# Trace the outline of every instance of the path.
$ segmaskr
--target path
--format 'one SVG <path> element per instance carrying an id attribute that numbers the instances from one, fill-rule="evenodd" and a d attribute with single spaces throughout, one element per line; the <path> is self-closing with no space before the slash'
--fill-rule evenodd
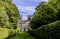
<path id="1" fill-rule="evenodd" d="M 36 39 L 27 32 L 21 32 L 15 36 L 9 39 Z"/>

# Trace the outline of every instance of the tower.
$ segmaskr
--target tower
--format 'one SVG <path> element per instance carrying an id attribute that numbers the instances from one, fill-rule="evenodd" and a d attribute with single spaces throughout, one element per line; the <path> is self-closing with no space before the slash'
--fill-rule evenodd
<path id="1" fill-rule="evenodd" d="M 22 14 L 19 18 L 19 20 L 22 20 Z"/>
<path id="2" fill-rule="evenodd" d="M 31 15 L 27 15 L 28 21 L 32 20 L 31 19 Z"/>
<path id="3" fill-rule="evenodd" d="M 20 29 L 21 24 L 20 26 L 22 19 L 22 15 L 20 15 L 18 19 L 18 26 Z"/>
<path id="4" fill-rule="evenodd" d="M 20 22 L 22 21 L 22 16 L 23 15 L 19 16 L 18 21 L 18 26 L 20 26 Z"/>

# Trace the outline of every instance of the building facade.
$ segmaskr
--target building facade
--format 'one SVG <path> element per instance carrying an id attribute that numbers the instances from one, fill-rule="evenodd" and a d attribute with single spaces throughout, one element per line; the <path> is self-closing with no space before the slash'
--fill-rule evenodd
<path id="1" fill-rule="evenodd" d="M 31 16 L 27 16 L 28 18 L 28 20 L 22 20 L 22 16 L 20 16 L 18 22 L 18 26 L 20 27 L 20 31 L 28 31 L 29 27 L 30 29 L 30 24 Z"/>

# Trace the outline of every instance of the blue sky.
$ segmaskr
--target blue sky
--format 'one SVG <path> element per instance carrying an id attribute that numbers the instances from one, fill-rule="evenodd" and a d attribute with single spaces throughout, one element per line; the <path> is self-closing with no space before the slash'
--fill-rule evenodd
<path id="1" fill-rule="evenodd" d="M 13 0 L 13 2 L 18 8 L 20 12 L 20 16 L 21 14 L 23 18 L 21 19 L 26 20 L 27 19 L 27 15 L 33 15 L 33 14 L 35 11 L 36 6 L 41 2 L 44 1 L 48 1 L 46 0 Z"/>

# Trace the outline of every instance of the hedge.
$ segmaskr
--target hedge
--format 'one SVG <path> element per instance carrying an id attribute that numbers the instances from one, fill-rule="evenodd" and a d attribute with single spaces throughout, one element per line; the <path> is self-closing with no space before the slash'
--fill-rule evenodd
<path id="1" fill-rule="evenodd" d="M 60 39 L 60 20 L 46 25 L 44 25 L 39 28 L 35 30 L 31 30 L 33 29 L 29 30 L 30 34 L 32 34 L 38 38 L 39 39 Z"/>
<path id="2" fill-rule="evenodd" d="M 9 36 L 7 35 L 9 34 L 7 29 L 4 29 L 0 28 L 0 39 L 3 39 Z"/>
<path id="3" fill-rule="evenodd" d="M 16 33 L 14 32 L 16 31 L 12 29 L 0 28 L 0 39 L 6 39 L 15 35 Z"/>

